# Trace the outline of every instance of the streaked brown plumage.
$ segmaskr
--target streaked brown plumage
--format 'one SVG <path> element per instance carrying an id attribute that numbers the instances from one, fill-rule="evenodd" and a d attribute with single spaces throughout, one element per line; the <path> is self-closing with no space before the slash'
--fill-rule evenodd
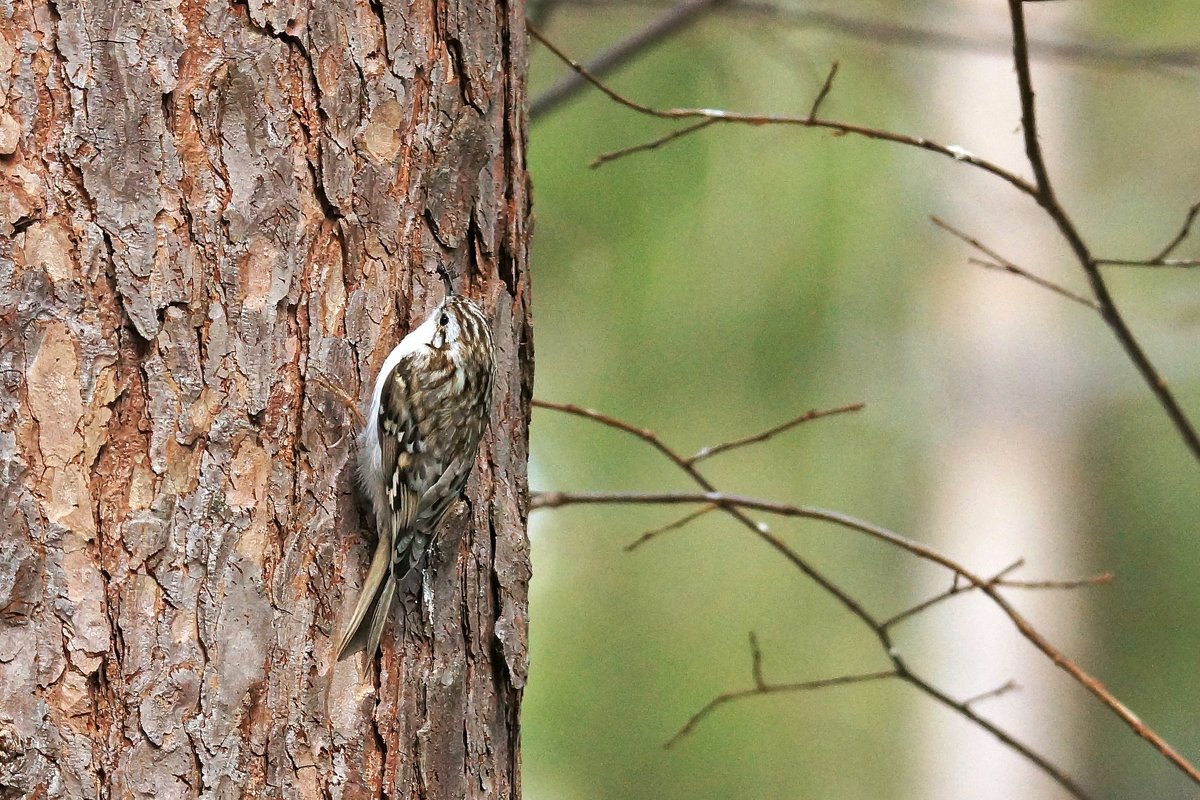
<path id="1" fill-rule="evenodd" d="M 445 515 L 465 487 L 490 412 L 494 367 L 494 347 L 489 324 L 478 305 L 466 298 L 450 295 L 389 354 L 377 379 L 367 426 L 360 437 L 359 474 L 373 506 L 379 538 L 363 589 L 337 648 L 338 661 L 364 647 L 370 657 L 377 650 L 399 581 L 411 570 L 419 568 Z"/>

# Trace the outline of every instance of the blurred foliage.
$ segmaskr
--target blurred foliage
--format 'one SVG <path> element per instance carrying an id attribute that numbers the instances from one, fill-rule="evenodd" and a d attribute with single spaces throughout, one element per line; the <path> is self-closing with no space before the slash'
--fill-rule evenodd
<path id="1" fill-rule="evenodd" d="M 945 263 L 966 271 L 965 255 L 927 222 L 950 183 L 965 183 L 983 209 L 1008 188 L 927 154 L 815 131 L 716 126 L 657 150 L 588 170 L 596 155 L 660 136 L 672 125 L 624 110 L 588 90 L 533 125 L 529 152 L 535 187 L 534 282 L 538 397 L 586 405 L 651 428 L 685 452 L 759 430 L 808 409 L 866 400 L 864 412 L 806 425 L 772 442 L 715 459 L 703 467 L 722 489 L 840 509 L 919 538 L 937 478 L 930 449 L 959 435 L 953 410 L 966 391 L 938 366 L 948 343 L 931 297 L 944 290 Z M 670 751 L 661 745 L 715 694 L 751 684 L 747 631 L 759 633 L 769 679 L 792 682 L 887 667 L 876 640 L 835 602 L 728 521 L 712 515 L 630 554 L 621 549 L 640 532 L 672 520 L 673 509 L 539 511 L 533 520 L 532 673 L 523 711 L 524 791 L 531 800 L 586 798 L 922 798 L 912 718 L 929 701 L 890 683 L 749 701 L 723 709 Z M 1063 535 L 1082 537 L 1075 575 L 1111 568 L 1119 583 L 1084 599 L 1081 661 L 1187 754 L 1200 761 L 1200 543 L 1200 472 L 1098 319 L 1068 312 L 1062 335 L 1089 369 L 1073 441 L 1044 443 L 1078 455 L 1068 507 L 1087 510 Z M 731 12 L 705 21 L 649 51 L 609 81 L 645 104 L 805 113 L 833 59 L 842 68 L 823 114 L 936 138 L 948 126 L 932 115 L 934 77 L 968 60 L 1011 75 L 1006 59 L 864 43 Z M 1037 64 L 1035 74 L 1070 94 L 1037 98 L 1079 118 L 1075 149 L 1048 154 L 1062 195 L 1088 236 L 1115 256 L 1149 253 L 1169 238 L 1200 191 L 1200 143 L 1194 142 L 1198 76 Z M 590 423 L 539 410 L 534 416 L 531 483 L 535 489 L 686 489 L 683 477 L 643 444 Z M 1134 326 L 1194 417 L 1200 416 L 1200 270 L 1114 275 L 1113 285 Z M 883 615 L 944 587 L 942 576 L 878 545 L 812 524 L 772 523 L 809 558 Z M 1101 708 L 1085 705 L 1087 753 L 1049 753 L 1071 764 L 1098 796 L 1186 796 L 1187 783 Z M 1146 45 L 1195 43 L 1200 17 L 1186 0 L 1143 6 L 1093 3 L 1054 25 L 1056 37 Z M 561 5 L 548 20 L 546 33 L 578 59 L 597 51 L 649 20 L 653 7 Z M 966 10 L 944 2 L 838 6 L 861 17 L 945 29 L 970 25 Z M 565 74 L 562 65 L 535 46 L 531 96 Z M 1019 386 L 986 386 L 1015 406 L 1039 412 Z M 996 4 L 989 28 L 1004 35 L 1003 4 Z M 1030 305 L 1056 303 L 1030 288 Z M 1016 131 L 1015 114 L 994 123 Z M 1078 691 L 1052 673 L 1058 691 Z M 922 636 L 901 637 L 919 651 Z"/>

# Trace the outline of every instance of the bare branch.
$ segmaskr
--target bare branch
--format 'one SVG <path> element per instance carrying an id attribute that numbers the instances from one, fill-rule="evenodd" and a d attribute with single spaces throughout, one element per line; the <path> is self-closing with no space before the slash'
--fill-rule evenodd
<path id="1" fill-rule="evenodd" d="M 608 74 L 659 43 L 693 23 L 704 14 L 719 4 L 724 0 L 684 0 L 670 8 L 643 28 L 601 53 L 587 64 L 588 72 L 600 76 Z M 569 75 L 532 101 L 529 108 L 530 118 L 537 120 L 571 98 L 586 86 L 586 81 L 581 72 L 574 75 Z M 538 30 L 538 26 L 529 20 L 529 29 L 532 34 Z M 540 34 L 535 33 L 535 38 L 545 43 Z"/>
<path id="2" fill-rule="evenodd" d="M 694 520 L 720 508 L 714 504 L 708 504 L 672 522 L 658 528 L 649 530 L 641 534 L 636 540 L 625 546 L 624 551 L 630 552 L 651 540 L 665 533 L 682 528 Z"/>
<path id="3" fill-rule="evenodd" d="M 969 707 L 985 700 L 996 698 L 1008 693 L 1019 690 L 1020 686 L 1015 681 L 1010 679 L 999 687 L 983 692 L 961 701 L 963 705 Z"/>
<path id="4" fill-rule="evenodd" d="M 984 245 L 977 239 L 956 228 L 937 216 L 930 216 L 931 221 L 936 225 L 972 247 L 988 256 L 992 261 L 969 258 L 968 262 L 982 267 L 1016 275 L 1068 299 L 1097 311 L 1100 306 L 1094 301 L 1077 294 L 1057 284 L 1036 275 L 1010 261 Z"/>
<path id="5" fill-rule="evenodd" d="M 935 153 L 962 163 L 969 164 L 1004 180 L 1031 197 L 1036 196 L 1037 188 L 1021 177 L 996 164 L 980 158 L 959 147 L 943 145 L 924 138 L 905 135 L 881 129 L 829 120 L 784 115 L 743 113 L 714 109 L 689 108 L 657 109 L 637 102 L 617 92 L 597 78 L 588 68 L 573 60 L 551 42 L 547 40 L 539 30 L 531 26 L 528 32 L 584 79 L 615 102 L 629 109 L 645 115 L 666 119 L 710 119 L 717 122 L 755 126 L 774 124 L 827 129 L 840 134 L 849 134 L 871 139 L 891 142 Z"/>
<path id="6" fill-rule="evenodd" d="M 812 691 L 831 687 L 875 681 L 896 677 L 898 673 L 893 670 L 878 672 L 840 676 L 828 679 L 797 683 L 781 684 L 766 684 L 745 690 L 724 693 L 716 697 L 693 715 L 664 745 L 664 749 L 670 749 L 681 740 L 691 734 L 704 719 L 723 705 L 752 697 L 780 693 L 801 692 Z"/>
<path id="7" fill-rule="evenodd" d="M 763 689 L 766 685 L 762 669 L 762 653 L 755 633 L 752 630 L 749 635 L 749 642 L 751 650 L 752 660 L 752 677 L 755 688 Z"/>
<path id="8" fill-rule="evenodd" d="M 832 89 L 833 81 L 837 73 L 839 66 L 837 61 L 834 61 L 821 88 L 810 107 L 810 109 L 807 119 L 811 121 L 816 120 L 820 107 Z"/>
<path id="9" fill-rule="evenodd" d="M 1191 206 L 1179 231 L 1157 254 L 1147 259 L 1139 260 L 1097 259 L 1097 263 L 1108 265 L 1154 267 L 1193 267 L 1200 266 L 1200 260 L 1195 259 L 1173 260 L 1168 257 L 1190 236 L 1191 229 L 1200 212 L 1200 202 Z"/>
<path id="10" fill-rule="evenodd" d="M 709 490 L 703 493 L 535 493 L 530 504 L 534 508 L 552 508 L 581 504 L 646 504 L 657 505 L 714 503 L 723 507 L 758 511 L 782 516 L 820 520 L 862 533 L 876 540 L 893 545 L 921 559 L 941 566 L 958 574 L 976 589 L 986 595 L 1009 619 L 1022 635 L 1056 665 L 1091 693 L 1131 729 L 1192 780 L 1200 785 L 1200 771 L 1119 701 L 1104 685 L 1056 648 L 1011 605 L 988 580 L 976 575 L 963 566 L 929 547 L 881 527 L 845 514 L 824 509 L 773 502 L 745 496 L 726 494 Z M 871 626 L 881 640 L 890 643 L 886 629 L 863 609 L 858 615 Z M 788 554 L 791 550 L 781 542 L 777 548 Z M 851 600 L 855 609 L 863 608 L 855 601 Z"/>
<path id="11" fill-rule="evenodd" d="M 885 627 L 890 628 L 937 605 L 946 600 L 973 589 L 973 585 L 962 583 L 960 573 L 954 572 L 950 588 L 908 608 L 887 619 L 882 623 Z M 1019 568 L 1024 564 L 1024 559 L 1018 559 L 994 575 L 989 581 L 994 584 L 1006 575 Z"/>
<path id="12" fill-rule="evenodd" d="M 1167 383 L 1148 358 L 1115 304 L 1097 261 L 1069 216 L 1057 199 L 1050 180 L 1039 140 L 1022 0 L 1008 0 L 1013 38 L 1013 58 L 1017 79 L 1026 154 L 1034 175 L 1036 188 L 1034 198 L 1055 223 L 1071 248 L 1087 276 L 1102 316 L 1147 385 L 1174 424 L 1181 438 L 1196 459 L 1200 462 L 1200 435 L 1168 387 Z"/>
<path id="13" fill-rule="evenodd" d="M 644 105 L 616 92 L 550 42 L 534 27 L 530 26 L 529 33 L 577 73 L 615 102 L 641 114 L 666 119 L 708 119 L 729 123 L 755 125 L 777 124 L 826 129 L 930 151 L 972 166 L 1000 178 L 1035 200 L 1055 223 L 1085 272 L 1103 318 L 1129 358 L 1174 425 L 1180 438 L 1200 463 L 1200 435 L 1162 377 L 1149 359 L 1117 308 L 1101 272 L 1099 262 L 1092 254 L 1072 220 L 1055 196 L 1038 138 L 1022 0 L 1008 0 L 1013 32 L 1013 55 L 1018 81 L 1026 154 L 1034 175 L 1033 183 L 1002 167 L 954 145 L 948 146 L 926 139 L 848 123 L 783 115 L 750 114 L 716 109 L 686 108 L 660 109 Z"/>
<path id="14" fill-rule="evenodd" d="M 1167 259 L 1182 242 L 1186 240 L 1197 217 L 1200 213 L 1200 201 L 1191 207 L 1180 230 L 1176 235 L 1158 254 L 1151 258 L 1149 263 L 1160 263 Z"/>
<path id="15" fill-rule="evenodd" d="M 754 522 L 729 496 L 721 495 L 697 469 L 651 431 L 594 411 L 576 406 L 534 400 L 535 406 L 583 417 L 630 434 L 651 445 L 682 470 L 706 492 L 694 495 L 594 494 L 573 494 L 558 492 L 536 492 L 531 494 L 531 508 L 552 508 L 581 503 L 681 503 L 698 502 L 717 505 L 778 552 L 790 563 L 838 601 L 873 633 L 892 665 L 898 677 L 993 735 L 1002 743 L 1034 764 L 1073 796 L 1084 799 L 1089 796 L 1069 776 L 1031 748 L 913 673 L 895 647 L 888 629 L 855 598 L 842 589 L 762 524 Z M 889 531 L 836 513 L 808 509 L 811 516 L 880 536 L 905 549 L 910 546 L 950 570 L 955 578 L 951 588 L 956 590 L 960 576 L 967 584 L 980 587 L 1014 622 L 1022 633 L 1057 664 L 1096 694 L 1102 702 L 1128 722 L 1131 718 L 1140 728 L 1139 734 L 1167 752 L 1174 753 L 1158 735 L 1139 721 L 1098 683 L 1050 645 L 991 587 L 983 587 L 984 581 L 940 555 Z M 762 509 L 775 514 L 782 506 L 761 501 L 751 501 L 763 504 Z"/>
<path id="16" fill-rule="evenodd" d="M 1047 204 L 1057 206 L 1038 137 L 1034 100 L 1024 19 L 1023 0 L 1009 0 L 1010 16 L 1013 32 L 1013 56 L 1019 91 L 1026 156 L 1033 171 L 1039 199 L 1044 200 Z"/>
<path id="17" fill-rule="evenodd" d="M 749 445 L 765 441 L 779 434 L 787 431 L 806 422 L 827 417 L 859 411 L 865 407 L 865 403 L 860 402 L 835 408 L 824 410 L 813 409 L 783 423 L 760 433 L 736 440 L 708 447 L 702 448 L 693 455 L 687 459 L 688 463 L 693 464 L 724 452 Z"/>
<path id="18" fill-rule="evenodd" d="M 996 581 L 995 585 L 1008 588 L 1042 590 L 1052 590 L 1056 589 L 1071 590 L 1109 584 L 1113 582 L 1114 578 L 1113 573 L 1106 572 L 1090 577 L 1076 580 L 1060 581 L 1049 580 L 1041 581 L 1029 581 L 1005 579 Z"/>
<path id="19" fill-rule="evenodd" d="M 752 15 L 800 30 L 808 29 L 829 31 L 851 39 L 865 41 L 875 48 L 881 45 L 943 51 L 1000 55 L 1012 51 L 1008 37 L 963 34 L 847 15 L 823 9 L 792 8 L 754 0 L 729 0 L 716 11 L 721 14 L 735 15 L 740 20 Z M 1139 69 L 1160 73 L 1170 70 L 1195 70 L 1200 67 L 1200 52 L 1195 49 L 1158 47 L 1130 48 L 1115 42 L 1030 39 L 1029 52 L 1032 59 L 1079 64 L 1100 68 Z M 611 0 L 562 0 L 562 4 L 586 8 L 607 8 L 613 5 Z M 628 0 L 623 5 L 662 8 L 664 4 L 651 0 Z"/>
<path id="20" fill-rule="evenodd" d="M 601 154 L 589 164 L 589 168 L 595 169 L 608 163 L 636 153 L 655 150 L 675 140 L 713 125 L 717 120 L 707 119 L 674 130 L 665 135 L 650 141 Z"/>

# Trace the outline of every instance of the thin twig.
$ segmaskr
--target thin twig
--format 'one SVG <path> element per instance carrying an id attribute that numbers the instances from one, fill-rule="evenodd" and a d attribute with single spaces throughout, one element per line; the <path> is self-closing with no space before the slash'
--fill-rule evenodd
<path id="1" fill-rule="evenodd" d="M 884 620 L 882 624 L 889 629 L 908 619 L 918 615 L 939 604 L 962 593 L 970 591 L 973 587 L 959 583 L 957 573 L 955 579 L 950 588 L 938 594 L 907 608 Z"/>
<path id="2" fill-rule="evenodd" d="M 1007 576 L 1020 569 L 1025 565 L 1025 559 L 1022 557 L 1015 560 L 1005 567 L 1000 570 L 991 578 L 991 582 L 995 585 L 1003 584 L 1007 579 Z"/>
<path id="3" fill-rule="evenodd" d="M 762 653 L 755 633 L 752 630 L 749 635 L 749 644 L 751 649 L 752 663 L 752 679 L 755 687 L 761 689 L 767 685 L 763 676 L 762 661 Z"/>
<path id="4" fill-rule="evenodd" d="M 1153 267 L 1191 267 L 1200 266 L 1200 260 L 1194 259 L 1170 259 L 1169 257 L 1190 235 L 1191 229 L 1200 212 L 1200 201 L 1190 207 L 1182 226 L 1175 236 L 1155 255 L 1143 260 L 1097 259 L 1097 263 L 1107 265 Z"/>
<path id="5" fill-rule="evenodd" d="M 716 123 L 716 120 L 707 119 L 674 130 L 656 139 L 635 145 L 604 153 L 597 157 L 589 164 L 589 168 L 595 169 L 608 163 L 636 153 L 655 150 L 677 139 L 703 129 Z"/>
<path id="6" fill-rule="evenodd" d="M 955 572 L 949 589 L 942 592 L 899 612 L 882 623 L 885 627 L 890 628 L 929 609 L 942 602 L 963 593 L 975 589 L 972 585 L 962 582 L 959 573 Z M 995 574 L 989 580 L 993 585 L 1024 564 L 1024 558 L 1015 561 Z"/>
<path id="7" fill-rule="evenodd" d="M 1035 177 L 1035 199 L 1056 224 L 1085 272 L 1102 316 L 1147 385 L 1174 424 L 1181 438 L 1196 459 L 1200 462 L 1200 435 L 1170 390 L 1165 380 L 1152 364 L 1116 306 L 1097 261 L 1069 216 L 1056 197 L 1048 172 L 1039 140 L 1022 0 L 1008 0 L 1013 38 L 1013 58 L 1017 79 L 1026 156 Z"/>
<path id="8" fill-rule="evenodd" d="M 772 428 L 754 435 L 708 447 L 702 448 L 693 455 L 687 459 L 688 463 L 693 464 L 727 451 L 768 440 L 773 437 L 809 421 L 837 415 L 859 411 L 865 407 L 865 403 L 859 402 L 835 408 L 823 410 L 813 409 Z"/>
<path id="9" fill-rule="evenodd" d="M 977 258 L 969 257 L 968 263 L 988 269 L 1016 275 L 1024 278 L 1031 282 L 1063 297 L 1098 312 L 1100 308 L 1098 303 L 1028 271 L 1010 262 L 1005 261 L 999 263 Z"/>
<path id="10" fill-rule="evenodd" d="M 694 714 L 664 745 L 664 749 L 670 749 L 682 739 L 690 735 L 703 720 L 721 706 L 750 697 L 782 693 L 812 691 L 837 686 L 868 682 L 897 677 L 898 673 L 894 670 L 883 671 L 856 675 L 845 675 L 827 679 L 796 683 L 780 684 L 767 684 L 749 689 L 724 693 L 716 697 Z"/>
<path id="11" fill-rule="evenodd" d="M 1077 798 L 1089 797 L 1079 784 L 1069 775 L 1055 766 L 1037 752 L 1030 749 L 1012 737 L 1008 733 L 977 713 L 974 708 L 956 700 L 917 676 L 910 673 L 903 676 L 905 681 L 988 732 L 1011 749 L 1020 753 L 1034 764 L 1066 791 Z"/>
<path id="12" fill-rule="evenodd" d="M 1036 766 L 1074 797 L 1086 800 L 1089 796 L 1071 777 L 1032 748 L 913 673 L 895 646 L 888 629 L 855 598 L 818 570 L 780 538 L 771 534 L 765 524 L 757 523 L 735 505 L 720 504 L 722 511 L 728 514 L 771 547 L 802 573 L 834 598 L 872 632 L 899 677 L 937 702 L 949 708 L 991 734 L 999 741 Z M 535 406 L 585 418 L 634 436 L 653 447 L 683 471 L 707 493 L 718 496 L 713 485 L 696 468 L 651 431 L 590 409 L 535 400 Z M 532 493 L 531 508 L 556 507 L 568 496 L 561 493 Z M 971 575 L 964 570 L 961 574 L 965 580 Z"/>
<path id="13" fill-rule="evenodd" d="M 1160 263 L 1169 257 L 1173 252 L 1182 242 L 1186 240 L 1197 217 L 1200 213 L 1200 201 L 1191 207 L 1180 230 L 1172 240 L 1156 255 L 1150 259 L 1149 263 Z"/>
<path id="14" fill-rule="evenodd" d="M 641 29 L 598 55 L 588 63 L 588 71 L 594 75 L 606 75 L 693 23 L 724 0 L 684 0 L 670 8 Z M 529 108 L 530 119 L 536 120 L 550 112 L 574 96 L 586 86 L 585 80 L 577 74 L 567 76 L 533 100 Z M 528 25 L 532 34 L 539 28 L 530 21 Z M 539 33 L 534 37 L 545 43 Z"/>
<path id="15" fill-rule="evenodd" d="M 961 701 L 964 706 L 971 706 L 986 700 L 996 698 L 1009 693 L 1020 689 L 1019 685 L 1015 680 L 1010 679 L 999 687 L 983 692 Z"/>
<path id="16" fill-rule="evenodd" d="M 1150 262 L 1133 259 L 1097 259 L 1096 263 L 1101 265 L 1108 266 L 1143 268 L 1191 268 L 1200 267 L 1200 259 L 1166 259 L 1160 262 Z"/>
<path id="17" fill-rule="evenodd" d="M 651 431 L 597 411 L 572 404 L 559 403 L 533 398 L 532 407 L 551 410 L 595 421 L 607 426 L 634 436 L 651 446 L 690 475 L 694 472 L 686 461 L 665 444 Z"/>
<path id="18" fill-rule="evenodd" d="M 1051 580 L 1037 581 L 1011 580 L 1007 579 L 996 581 L 995 585 L 1007 588 L 1039 590 L 1071 590 L 1108 584 L 1112 583 L 1114 577 L 1111 572 L 1106 572 L 1083 579 L 1060 581 Z"/>
<path id="19" fill-rule="evenodd" d="M 578 74 L 615 102 L 641 114 L 667 119 L 711 119 L 727 123 L 755 125 L 779 124 L 826 129 L 926 150 L 968 164 L 999 178 L 1035 200 L 1055 223 L 1085 272 L 1102 316 L 1127 355 L 1172 422 L 1185 445 L 1200 463 L 1200 435 L 1162 377 L 1149 359 L 1117 308 L 1101 272 L 1100 267 L 1072 220 L 1055 196 L 1038 139 L 1034 101 L 1022 4 L 1022 0 L 1008 0 L 1013 32 L 1013 57 L 1017 75 L 1026 154 L 1034 175 L 1033 182 L 957 146 L 948 146 L 922 138 L 899 134 L 890 131 L 828 120 L 781 115 L 748 114 L 717 109 L 689 108 L 659 109 L 642 104 L 616 92 L 550 42 L 535 27 L 529 26 L 529 33 Z"/>
<path id="20" fill-rule="evenodd" d="M 1200 771 L 1134 714 L 1101 683 L 1055 647 L 1039 632 L 985 579 L 931 548 L 877 525 L 831 510 L 773 502 L 750 497 L 707 491 L 703 493 L 570 493 L 557 492 L 535 493 L 530 504 L 535 508 L 552 508 L 581 504 L 644 504 L 657 505 L 715 503 L 724 507 L 763 512 L 781 516 L 820 520 L 862 533 L 879 541 L 893 545 L 917 557 L 956 572 L 999 607 L 1022 635 L 1056 665 L 1095 696 L 1135 733 L 1153 746 L 1162 755 L 1193 781 L 1200 785 Z M 863 610 L 863 619 L 874 619 Z"/>
<path id="21" fill-rule="evenodd" d="M 810 109 L 807 119 L 811 121 L 816 121 L 820 107 L 831 91 L 834 79 L 837 73 L 839 65 L 837 61 L 834 61 L 821 88 L 810 107 Z"/>
<path id="22" fill-rule="evenodd" d="M 951 225 L 938 216 L 930 216 L 931 221 L 936 225 L 975 249 L 987 255 L 992 261 L 970 258 L 968 262 L 985 268 L 1014 274 L 1061 296 L 1097 311 L 1100 307 L 1096 302 L 1073 292 L 1057 284 L 1034 274 L 1010 261 L 982 243 L 977 239 Z"/>
<path id="23" fill-rule="evenodd" d="M 742 113 L 716 109 L 690 108 L 659 109 L 639 103 L 617 92 L 600 80 L 586 67 L 573 60 L 534 27 L 529 27 L 529 33 L 585 80 L 618 104 L 642 114 L 665 119 L 711 119 L 717 122 L 755 126 L 774 124 L 827 129 L 840 134 L 847 134 L 896 143 L 936 153 L 959 162 L 969 164 L 1004 180 L 1032 198 L 1036 193 L 1036 187 L 1020 176 L 996 164 L 980 158 L 958 147 L 943 145 L 929 140 L 865 126 L 822 119 L 782 115 Z"/>
<path id="24" fill-rule="evenodd" d="M 720 508 L 714 504 L 710 504 L 701 507 L 672 522 L 660 527 L 646 531 L 639 536 L 636 540 L 625 546 L 624 551 L 630 552 L 651 540 L 665 533 L 682 528 L 694 520 Z"/>

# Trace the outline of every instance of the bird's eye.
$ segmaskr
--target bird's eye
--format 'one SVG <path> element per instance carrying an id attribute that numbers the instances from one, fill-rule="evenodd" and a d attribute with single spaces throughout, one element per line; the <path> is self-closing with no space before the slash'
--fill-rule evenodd
<path id="1" fill-rule="evenodd" d="M 447 314 L 443 313 L 440 318 L 440 325 L 445 326 L 449 324 L 449 318 Z"/>

